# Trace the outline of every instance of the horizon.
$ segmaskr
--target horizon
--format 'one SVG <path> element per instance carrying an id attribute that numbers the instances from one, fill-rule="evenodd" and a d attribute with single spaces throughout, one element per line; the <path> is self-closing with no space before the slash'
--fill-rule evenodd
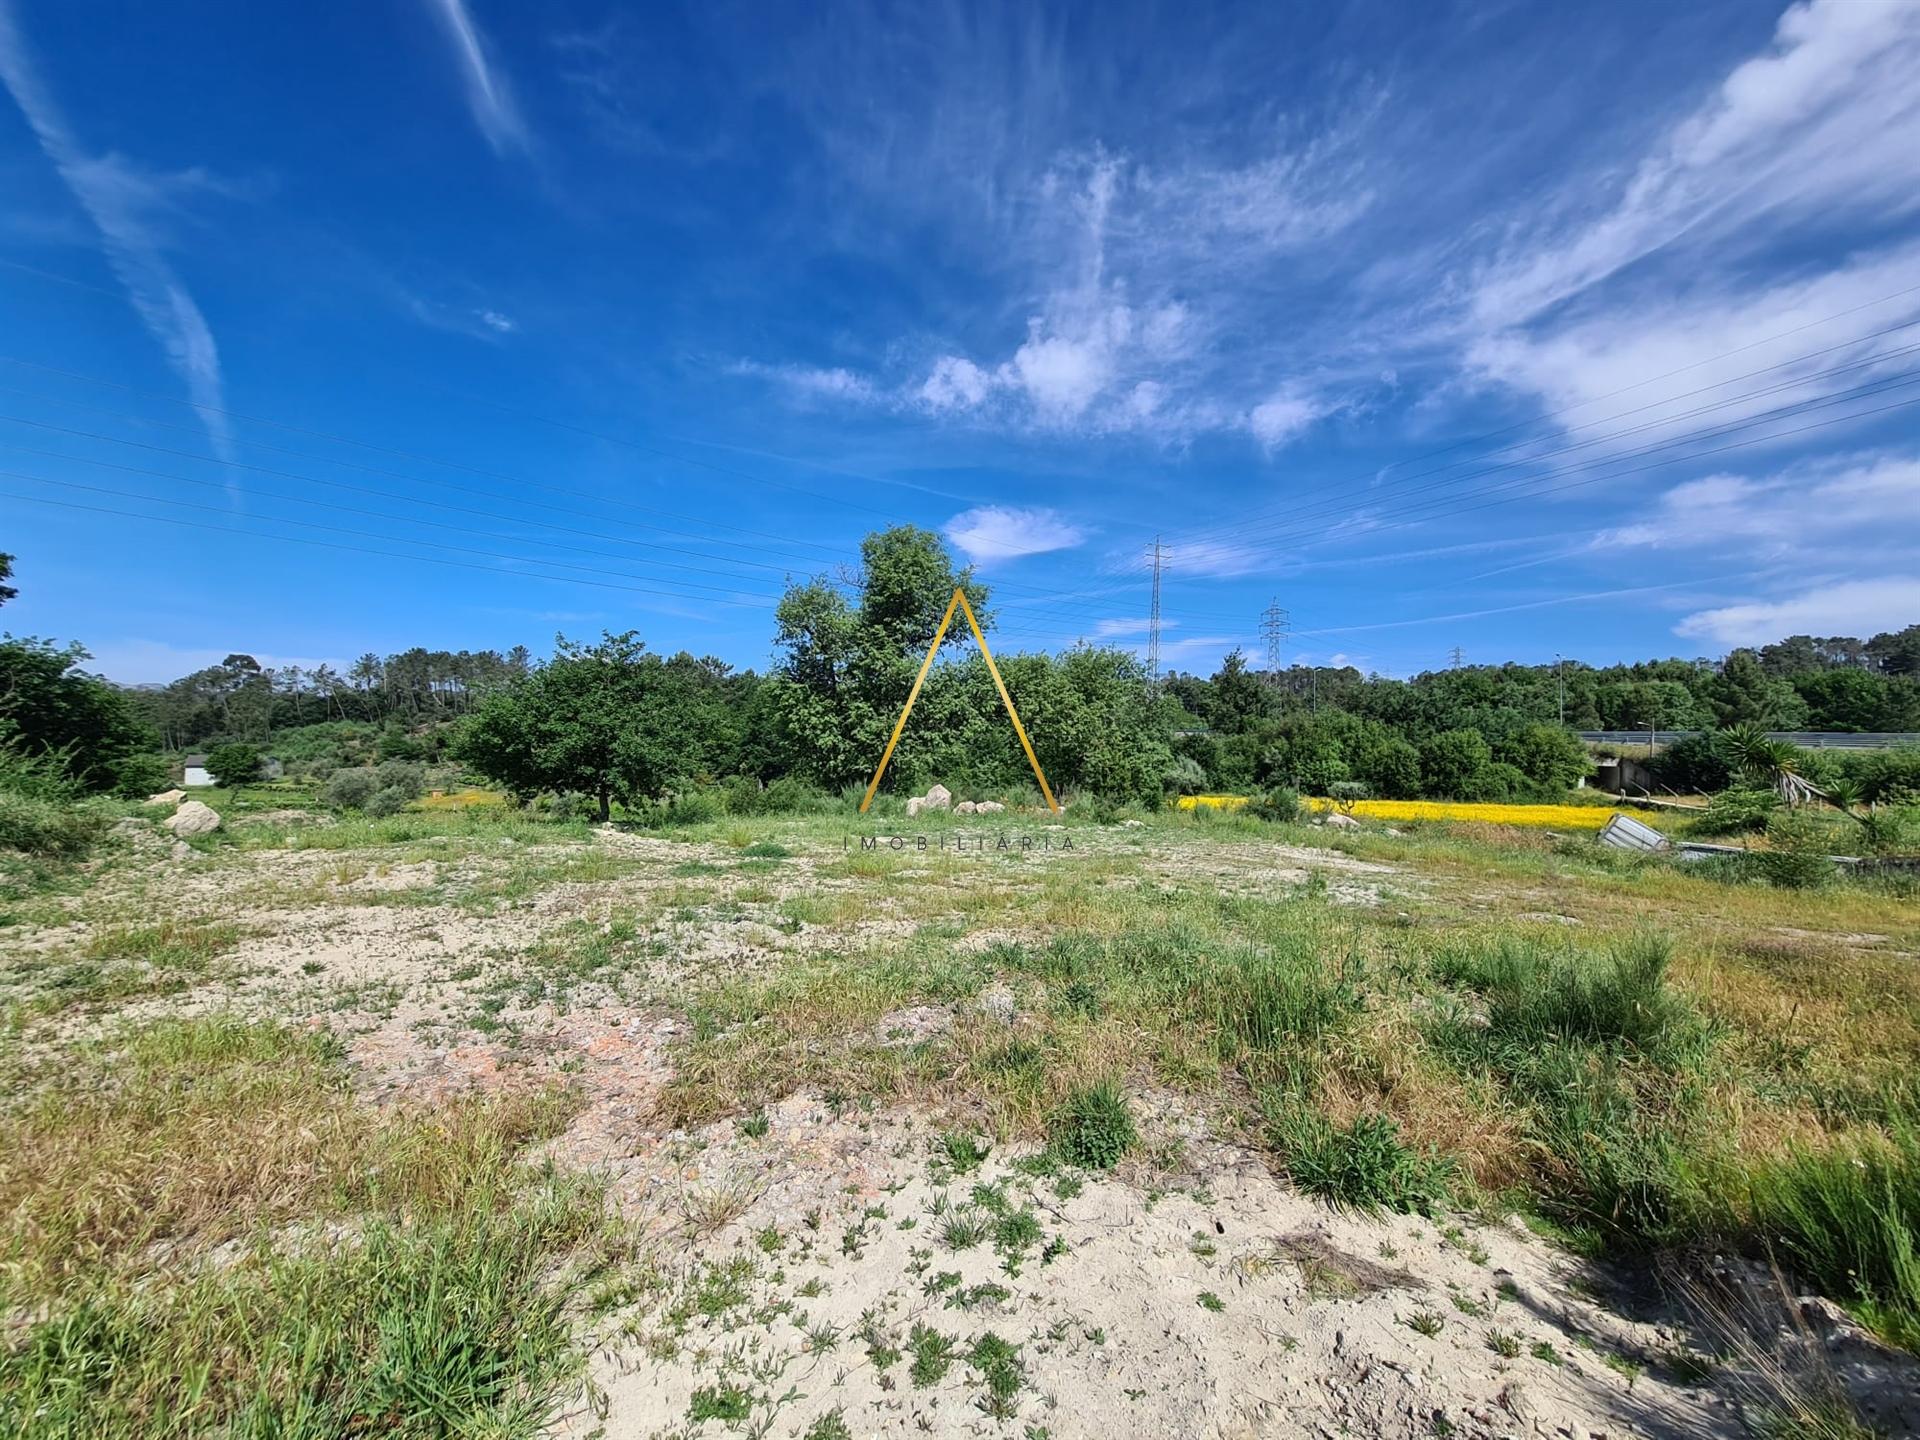
<path id="1" fill-rule="evenodd" d="M 1161 670 L 1208 674 L 1232 648 L 1264 657 L 1263 613 L 1289 612 L 1282 661 L 1401 678 L 1450 666 L 1715 658 L 1798 634 L 1872 637 L 1920 619 L 1920 8 L 1875 0 L 1533 11 L 1380 2 L 1322 14 L 1054 5 L 887 16 L 851 3 L 804 14 L 415 0 L 314 14 L 236 9 L 209 33 L 135 6 L 115 20 L 0 1 L 0 163 L 11 201 L 0 221 L 0 484 L 15 572 L 6 628 L 84 644 L 93 670 L 125 684 L 161 684 L 235 653 L 305 669 L 413 648 L 551 651 L 554 634 L 612 631 L 765 672 L 782 585 L 841 570 L 868 531 L 903 522 L 937 532 L 994 592 L 996 653 L 1100 643 L 1146 653 L 1154 539 L 1163 546 Z"/>

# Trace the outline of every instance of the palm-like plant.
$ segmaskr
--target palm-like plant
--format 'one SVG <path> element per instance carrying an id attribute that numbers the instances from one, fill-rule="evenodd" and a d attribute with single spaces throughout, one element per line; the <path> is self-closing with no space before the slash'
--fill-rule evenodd
<path id="1" fill-rule="evenodd" d="M 1773 739 L 1756 724 L 1739 724 L 1721 730 L 1715 740 L 1729 766 L 1749 785 L 1774 789 L 1788 806 L 1794 806 L 1822 793 L 1800 774 L 1800 751 L 1788 742 Z"/>

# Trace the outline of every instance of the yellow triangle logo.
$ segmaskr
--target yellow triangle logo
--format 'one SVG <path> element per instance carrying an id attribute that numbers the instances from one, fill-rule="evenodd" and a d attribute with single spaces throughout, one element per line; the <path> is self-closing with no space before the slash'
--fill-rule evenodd
<path id="1" fill-rule="evenodd" d="M 1050 811 L 1058 815 L 1060 807 L 1053 794 L 962 587 L 956 586 L 936 633 L 859 808 L 862 814 L 867 812 L 896 747 L 941 643 L 951 624 L 957 608 L 964 613 L 1023 749 L 1037 779 Z"/>

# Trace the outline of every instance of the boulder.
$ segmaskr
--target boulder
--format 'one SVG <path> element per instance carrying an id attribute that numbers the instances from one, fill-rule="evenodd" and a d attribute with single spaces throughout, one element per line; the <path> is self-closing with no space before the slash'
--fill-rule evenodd
<path id="1" fill-rule="evenodd" d="M 907 818 L 911 819 L 917 816 L 926 805 L 925 800 L 921 797 L 910 797 L 906 802 L 905 811 Z"/>
<path id="2" fill-rule="evenodd" d="M 1006 808 L 1003 803 L 992 801 L 978 802 L 975 808 L 975 813 L 987 814 L 992 813 L 1002 813 Z"/>
<path id="3" fill-rule="evenodd" d="M 187 800 L 181 804 L 174 814 L 161 823 L 176 836 L 182 838 L 209 833 L 219 828 L 222 822 L 219 814 L 203 803 L 196 800 Z"/>
<path id="4" fill-rule="evenodd" d="M 953 813 L 957 815 L 968 815 L 976 813 L 979 807 L 973 801 L 963 801 L 953 806 Z"/>
<path id="5" fill-rule="evenodd" d="M 1328 827 L 1346 829 L 1354 829 L 1361 828 L 1358 820 L 1351 816 L 1336 812 L 1326 816 L 1325 822 Z"/>
<path id="6" fill-rule="evenodd" d="M 949 808 L 952 799 L 951 792 L 939 784 L 934 784 L 923 798 L 923 808 L 944 810 Z"/>
<path id="7" fill-rule="evenodd" d="M 184 790 L 173 788 L 150 796 L 145 803 L 149 805 L 156 805 L 163 804 L 176 806 L 186 798 Z"/>

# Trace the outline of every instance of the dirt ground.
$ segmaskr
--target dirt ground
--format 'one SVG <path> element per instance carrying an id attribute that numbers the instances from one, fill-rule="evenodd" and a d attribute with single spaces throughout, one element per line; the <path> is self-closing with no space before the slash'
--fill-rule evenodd
<path id="1" fill-rule="evenodd" d="M 1512 1220 L 1344 1214 L 1294 1191 L 1203 1107 L 1169 1092 L 1145 1091 L 1147 1149 L 1111 1175 L 1060 1173 L 1021 1145 L 995 1145 L 974 1165 L 950 1152 L 951 1117 L 800 1091 L 763 1112 L 686 1130 L 664 1129 L 655 1110 L 690 1022 L 679 1001 L 701 979 L 767 969 L 825 947 L 850 948 L 965 914 L 976 886 L 1044 885 L 1035 868 L 946 871 L 919 888 L 864 879 L 845 854 L 821 845 L 754 867 L 727 843 L 667 841 L 604 830 L 587 845 L 413 844 L 402 854 L 266 846 L 182 860 L 111 901 L 114 882 L 22 941 L 37 955 L 79 946 L 110 923 L 231 922 L 241 935 L 205 982 L 119 1004 L 113 1019 L 226 1008 L 332 1028 L 347 1041 L 356 1090 L 372 1103 L 562 1080 L 584 1097 L 572 1124 L 544 1153 L 558 1164 L 603 1170 L 623 1211 L 650 1236 L 648 1281 L 595 1325 L 593 1389 L 556 1423 L 555 1434 L 625 1440 L 699 1434 L 1095 1437 L 1735 1436 L 1751 1432 L 1728 1366 L 1702 1363 L 1716 1345 L 1667 1298 L 1590 1266 Z M 1335 905 L 1483 905 L 1491 894 L 1409 864 L 1236 839 L 1199 847 L 1148 831 L 1095 833 L 1076 863 L 1112 855 L 1122 884 L 1262 895 L 1313 884 Z M 1814 1346 L 1889 1434 L 1920 1433 L 1920 1372 L 1818 1301 L 1782 1306 L 1781 1338 Z M 617 967 L 592 971 L 541 962 L 542 946 L 603 932 L 636 915 L 648 944 Z M 1509 905 L 1520 922 L 1581 925 L 1564 892 L 1551 886 Z M 956 1023 L 951 1007 L 929 1004 L 888 1018 L 886 1032 L 905 1045 Z M 40 1040 L 56 1045 L 109 1017 L 75 1009 L 50 1022 Z M 995 1365 L 987 1334 L 1018 1347 L 1015 1384 Z"/>

